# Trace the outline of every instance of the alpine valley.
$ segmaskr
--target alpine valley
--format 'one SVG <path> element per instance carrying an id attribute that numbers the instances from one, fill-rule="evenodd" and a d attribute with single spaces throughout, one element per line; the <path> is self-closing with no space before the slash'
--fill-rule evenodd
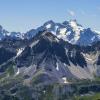
<path id="1" fill-rule="evenodd" d="M 25 33 L 15 32 L 9 32 L 6 30 L 1 26 L 0 27 L 0 100 L 90 100 L 85 98 L 85 97 L 89 96 L 88 98 L 92 100 L 98 100 L 100 99 L 100 32 L 95 31 L 90 28 L 83 28 L 82 25 L 78 24 L 76 20 L 66 21 L 62 23 L 56 23 L 51 20 L 50 20 L 41 26 L 36 29 L 29 30 L 29 31 Z M 95 95 L 99 95 L 95 99 L 94 98 Z"/>

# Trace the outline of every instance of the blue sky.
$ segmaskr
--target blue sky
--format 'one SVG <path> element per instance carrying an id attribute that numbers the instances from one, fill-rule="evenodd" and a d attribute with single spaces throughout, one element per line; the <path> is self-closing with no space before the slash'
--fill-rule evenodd
<path id="1" fill-rule="evenodd" d="M 0 23 L 3 27 L 9 31 L 18 31 L 25 32 L 29 30 L 37 27 L 41 25 L 45 22 L 49 20 L 53 20 L 56 22 L 62 22 L 66 20 L 75 19 L 81 24 L 85 27 L 90 27 L 93 29 L 100 31 L 100 0 L 0 0 Z"/>

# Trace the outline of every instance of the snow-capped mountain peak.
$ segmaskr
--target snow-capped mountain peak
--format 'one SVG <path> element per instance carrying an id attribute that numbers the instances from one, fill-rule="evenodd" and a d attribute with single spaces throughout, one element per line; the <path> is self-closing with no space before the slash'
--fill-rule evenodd
<path id="1" fill-rule="evenodd" d="M 0 24 L 0 40 L 1 40 L 7 35 L 9 35 L 9 32 L 4 29 L 3 28 Z"/>
<path id="2" fill-rule="evenodd" d="M 72 20 L 69 22 L 71 27 L 72 27 L 75 32 L 78 32 L 83 31 L 84 28 L 80 25 L 76 23 L 78 22 L 76 20 Z"/>
<path id="3" fill-rule="evenodd" d="M 47 28 L 48 29 L 55 25 L 55 23 L 51 20 L 47 22 L 43 25 Z"/>
<path id="4" fill-rule="evenodd" d="M 46 22 L 41 26 L 36 29 L 29 30 L 29 31 L 25 33 L 15 32 L 9 32 L 3 29 L 1 25 L 0 28 L 0 40 L 1 40 L 7 36 L 8 36 L 15 39 L 17 38 L 18 39 L 28 39 L 32 38 L 38 33 L 41 31 L 45 31 L 50 32 L 56 36 L 60 39 L 64 39 L 63 40 L 68 42 L 72 44 L 83 45 L 85 46 L 90 45 L 94 42 L 100 41 L 100 33 L 92 30 L 89 28 L 85 29 L 82 25 L 78 24 L 76 20 L 65 21 L 62 23 L 57 23 L 51 20 L 50 20 Z"/>
<path id="5" fill-rule="evenodd" d="M 100 35 L 100 31 L 94 30 L 93 29 L 94 32 Z"/>
<path id="6" fill-rule="evenodd" d="M 16 32 L 8 32 L 7 30 L 3 29 L 3 28 L 0 24 L 0 40 L 5 39 L 7 37 L 14 39 L 19 39 L 17 38 L 21 39 L 24 39 L 24 33 Z"/>
<path id="7" fill-rule="evenodd" d="M 62 23 L 56 23 L 51 20 L 47 22 L 43 25 L 43 26 L 46 30 L 57 36 L 59 39 L 64 39 L 62 40 L 67 41 L 72 44 L 84 45 L 84 46 L 89 45 L 93 44 L 92 43 L 100 40 L 100 35 L 97 33 L 93 31 L 89 28 L 85 29 L 82 25 L 78 24 L 76 20 L 65 21 Z"/>

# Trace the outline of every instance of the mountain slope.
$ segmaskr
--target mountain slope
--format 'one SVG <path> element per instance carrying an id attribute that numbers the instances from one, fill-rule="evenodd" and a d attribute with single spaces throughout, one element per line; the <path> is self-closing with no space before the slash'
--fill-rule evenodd
<path id="1" fill-rule="evenodd" d="M 71 99 L 72 95 L 75 95 L 75 97 L 77 93 L 82 94 L 87 93 L 90 91 L 96 92 L 100 91 L 100 85 L 97 85 L 100 83 L 99 79 L 100 75 L 100 42 L 93 43 L 93 44 L 89 46 L 85 46 L 75 45 L 69 43 L 58 37 L 50 32 L 46 31 L 40 31 L 32 38 L 23 40 L 17 39 L 6 38 L 1 41 L 0 42 L 0 90 L 0 94 L 1 100 L 7 99 L 8 100 L 14 99 L 23 100 L 37 100 L 37 98 L 44 100 L 44 98 L 48 99 L 53 98 L 52 100 L 57 100 L 60 98 L 65 98 L 70 97 Z"/>
<path id="2" fill-rule="evenodd" d="M 18 66 L 19 73 L 23 73 L 25 75 L 29 74 L 27 75 L 31 78 L 37 73 L 42 73 L 44 78 L 44 74 L 49 77 L 51 81 L 49 81 L 50 82 L 58 82 L 63 83 L 72 80 L 81 79 L 94 79 L 94 74 L 98 76 L 100 75 L 98 72 L 99 71 L 99 67 L 98 62 L 100 53 L 98 52 L 100 51 L 93 47 L 89 47 L 90 48 L 89 50 L 88 47 L 87 47 L 80 48 L 82 47 L 76 45 L 72 45 L 67 42 L 66 42 L 61 39 L 60 39 L 51 33 L 49 32 L 40 32 L 40 34 L 37 34 L 34 38 L 19 56 L 16 60 L 17 68 Z M 48 82 L 46 79 L 45 80 L 48 84 Z M 42 76 L 41 79 L 42 81 Z M 97 48 L 99 48 L 98 46 Z M 30 72 L 31 70 L 31 74 Z M 95 49 L 92 49 L 93 48 Z"/>
<path id="3" fill-rule="evenodd" d="M 92 45 L 83 47 L 79 45 L 73 45 L 65 41 L 54 34 L 50 32 L 46 31 L 40 31 L 40 32 L 36 34 L 33 38 L 26 40 L 21 40 L 5 39 L 1 42 L 0 43 L 1 48 L 6 48 L 6 49 L 9 54 L 10 57 L 4 62 L 8 62 L 3 65 L 5 65 L 5 70 L 1 71 L 2 72 L 6 72 L 4 71 L 9 67 L 6 67 L 6 65 L 9 65 L 8 61 L 9 62 L 13 62 L 15 66 L 15 70 L 14 74 L 17 75 L 21 74 L 24 76 L 28 76 L 30 81 L 31 81 L 33 77 L 36 73 L 42 73 L 44 78 L 47 75 L 50 79 L 51 81 L 49 82 L 57 82 L 55 81 L 62 83 L 72 80 L 89 79 L 94 79 L 94 75 L 99 76 L 100 74 L 99 72 L 100 68 L 99 69 L 100 63 L 99 65 L 100 57 L 100 42 L 95 43 Z M 7 57 L 4 55 L 6 54 L 5 52 L 3 56 Z M 12 56 L 13 52 L 15 54 Z M 9 61 L 9 58 L 10 59 L 12 60 Z M 2 69 L 2 66 L 1 67 L 0 65 L 1 69 Z M 11 53 L 9 53 L 10 50 Z M 2 65 L 3 61 L 1 64 Z M 46 80 L 45 81 L 48 83 Z M 13 57 L 14 55 L 14 59 Z"/>

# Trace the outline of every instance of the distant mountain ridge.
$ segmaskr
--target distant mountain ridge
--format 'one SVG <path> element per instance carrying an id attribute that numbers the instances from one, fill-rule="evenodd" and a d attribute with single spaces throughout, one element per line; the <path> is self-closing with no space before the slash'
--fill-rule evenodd
<path id="1" fill-rule="evenodd" d="M 81 26 L 83 25 L 78 24 L 76 20 L 65 21 L 62 23 L 55 23 L 55 22 L 51 20 L 49 21 L 48 21 L 41 26 L 36 29 L 29 30 L 29 31 L 25 33 L 15 32 L 11 32 L 11 33 L 2 28 L 2 26 L 0 26 L 0 40 L 1 40 L 8 37 L 14 39 L 12 38 L 17 39 L 28 39 L 32 38 L 40 31 L 47 30 L 45 31 L 50 32 L 55 35 L 60 39 L 64 39 L 63 40 L 68 42 L 72 44 L 75 44 L 85 46 L 90 45 L 95 42 L 100 41 L 100 33 L 89 28 L 86 29 Z"/>

